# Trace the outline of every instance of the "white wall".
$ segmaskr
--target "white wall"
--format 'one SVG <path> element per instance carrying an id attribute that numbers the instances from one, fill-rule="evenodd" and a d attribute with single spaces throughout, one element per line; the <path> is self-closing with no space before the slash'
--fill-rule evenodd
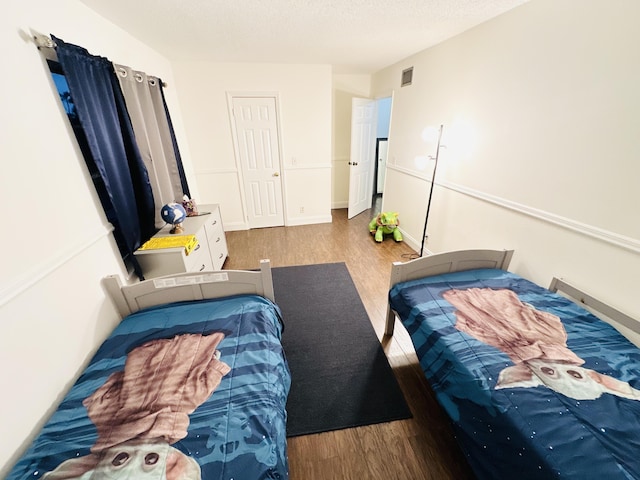
<path id="1" fill-rule="evenodd" d="M 1 109 L 0 152 L 3 173 L 0 177 L 0 200 L 3 206 L 2 262 L 0 269 L 0 317 L 2 333 L 0 337 L 0 422 L 3 434 L 0 439 L 0 479 L 4 476 L 22 451 L 30 442 L 33 431 L 43 423 L 94 351 L 118 320 L 115 310 L 105 296 L 99 280 L 108 274 L 122 273 L 122 262 L 103 214 L 47 68 L 31 39 L 32 31 L 55 35 L 70 43 L 82 45 L 92 52 L 162 77 L 169 85 L 166 94 L 184 156 L 189 161 L 170 65 L 164 58 L 74 0 L 21 2 L 13 0 L 4 4 L 0 21 L 0 49 L 5 67 L 0 78 Z"/>
<path id="2" fill-rule="evenodd" d="M 636 301 L 640 263 L 640 188 L 640 143 L 636 132 L 640 121 L 640 64 L 638 58 L 640 3 L 630 0 L 607 3 L 597 0 L 570 1 L 534 0 L 441 44 L 402 61 L 374 75 L 372 93 L 394 91 L 384 209 L 398 211 L 407 240 L 420 248 L 432 163 L 416 164 L 416 157 L 435 153 L 433 144 L 425 144 L 420 136 L 425 127 L 444 124 L 444 134 L 429 224 L 427 249 L 434 252 L 473 247 L 516 248 L 512 270 L 546 286 L 553 275 L 565 277 L 640 320 L 640 304 Z M 401 70 L 414 65 L 413 85 L 400 88 Z"/>
<path id="3" fill-rule="evenodd" d="M 286 206 L 285 223 L 289 225 L 330 222 L 331 142 L 331 67 L 326 65 L 234 64 L 219 64 L 204 62 L 179 62 L 174 64 L 177 87 L 200 194 L 199 203 L 220 203 L 225 230 L 238 230 L 248 228 L 240 190 L 240 175 L 235 156 L 228 103 L 230 94 L 249 93 L 259 95 L 276 96 L 281 134 L 280 142 L 282 163 L 284 168 L 283 185 Z M 309 178 L 314 188 L 309 188 Z"/>

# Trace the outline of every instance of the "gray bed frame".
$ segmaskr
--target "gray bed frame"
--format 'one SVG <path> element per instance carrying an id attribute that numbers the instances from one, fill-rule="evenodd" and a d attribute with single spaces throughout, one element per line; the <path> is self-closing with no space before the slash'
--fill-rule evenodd
<path id="1" fill-rule="evenodd" d="M 514 252 L 513 250 L 478 250 L 462 250 L 430 255 L 405 262 L 394 262 L 392 265 L 389 290 L 398 283 L 441 274 L 483 268 L 493 268 L 507 270 Z M 393 336 L 396 314 L 388 304 L 385 331 L 385 335 Z"/>
<path id="2" fill-rule="evenodd" d="M 260 261 L 260 270 L 256 271 L 232 270 L 225 270 L 195 273 L 183 273 L 159 277 L 128 285 L 124 285 L 119 275 L 110 275 L 103 279 L 104 286 L 122 318 L 130 314 L 149 307 L 182 301 L 188 301 L 217 298 L 242 294 L 253 294 L 262 296 L 275 302 L 275 298 L 270 261 L 265 259 Z"/>
<path id="3" fill-rule="evenodd" d="M 431 255 L 406 262 L 393 262 L 389 290 L 397 283 L 440 274 L 482 268 L 493 268 L 507 270 L 513 255 L 514 250 L 493 250 L 480 249 L 476 250 L 463 250 Z M 563 293 L 572 300 L 588 307 L 636 333 L 640 333 L 640 322 L 620 311 L 600 301 L 564 280 L 554 277 L 551 282 L 549 290 Z M 396 314 L 388 303 L 385 335 L 393 336 Z"/>
<path id="4" fill-rule="evenodd" d="M 580 304 L 601 314 L 617 323 L 627 328 L 637 334 L 640 334 L 640 323 L 632 317 L 606 304 L 594 297 L 584 292 L 565 280 L 557 277 L 553 277 L 549 287 L 552 292 L 558 292 L 564 294 L 575 302 Z"/>

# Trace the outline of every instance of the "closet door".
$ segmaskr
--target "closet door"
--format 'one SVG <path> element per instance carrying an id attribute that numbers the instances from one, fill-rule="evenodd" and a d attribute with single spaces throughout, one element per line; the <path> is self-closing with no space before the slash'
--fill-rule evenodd
<path id="1" fill-rule="evenodd" d="M 249 228 L 271 227 L 284 225 L 282 182 L 276 102 L 276 97 L 232 97 L 232 111 L 237 160 L 240 166 L 244 191 L 244 198 Z"/>

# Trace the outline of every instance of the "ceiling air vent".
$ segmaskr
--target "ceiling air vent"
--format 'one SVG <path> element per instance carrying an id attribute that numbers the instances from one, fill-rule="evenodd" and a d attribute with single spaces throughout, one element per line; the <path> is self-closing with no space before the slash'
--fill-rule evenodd
<path id="1" fill-rule="evenodd" d="M 412 84 L 413 68 L 414 67 L 410 67 L 410 68 L 405 69 L 402 71 L 401 82 L 401 87 L 407 86 Z"/>

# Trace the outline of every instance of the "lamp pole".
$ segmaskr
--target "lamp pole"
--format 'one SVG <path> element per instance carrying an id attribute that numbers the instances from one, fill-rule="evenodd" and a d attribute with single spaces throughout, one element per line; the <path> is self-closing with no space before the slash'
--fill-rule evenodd
<path id="1" fill-rule="evenodd" d="M 424 247 L 426 237 L 427 227 L 433 192 L 438 161 L 440 148 L 440 144 L 443 130 L 443 125 L 440 125 L 438 137 L 437 146 L 435 157 L 429 157 L 435 160 L 431 181 L 429 196 L 425 218 L 423 234 L 421 248 L 420 253 L 420 257 L 424 256 L 423 255 Z"/>

